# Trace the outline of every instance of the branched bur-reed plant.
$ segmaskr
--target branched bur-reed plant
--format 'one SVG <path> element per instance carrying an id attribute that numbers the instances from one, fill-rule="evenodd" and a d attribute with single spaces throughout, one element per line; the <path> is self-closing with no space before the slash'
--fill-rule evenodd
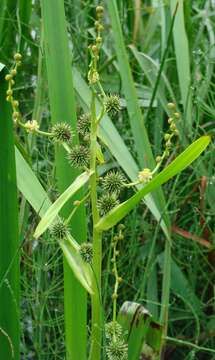
<path id="1" fill-rule="evenodd" d="M 173 115 L 168 119 L 169 130 L 164 136 L 164 148 L 162 154 L 157 154 L 155 168 L 145 168 L 140 170 L 135 181 L 129 183 L 118 166 L 99 178 L 98 169 L 104 158 L 102 150 L 106 146 L 100 142 L 98 135 L 100 123 L 106 113 L 117 122 L 117 115 L 121 108 L 119 96 L 115 94 L 105 94 L 98 70 L 98 65 L 102 43 L 102 35 L 103 29 L 102 20 L 104 11 L 102 6 L 97 6 L 95 26 L 96 35 L 94 43 L 88 47 L 91 60 L 89 65 L 88 80 L 91 91 L 91 102 L 89 112 L 81 115 L 78 120 L 77 128 L 79 133 L 80 144 L 73 144 L 73 130 L 69 124 L 62 122 L 53 126 L 49 132 L 45 132 L 39 129 L 39 124 L 33 119 L 24 123 L 19 108 L 19 102 L 15 99 L 13 89 L 16 74 L 21 61 L 21 54 L 15 54 L 14 58 L 15 62 L 14 66 L 6 78 L 8 82 L 7 99 L 11 104 L 13 111 L 13 118 L 16 126 L 20 126 L 28 132 L 36 135 L 45 136 L 57 146 L 62 146 L 65 150 L 66 157 L 70 165 L 83 171 L 58 199 L 53 203 L 39 223 L 35 232 L 36 239 L 49 227 L 52 236 L 59 244 L 76 277 L 91 296 L 91 331 L 89 359 L 94 360 L 100 360 L 102 352 L 107 360 L 124 360 L 128 358 L 128 346 L 125 332 L 117 320 L 117 305 L 119 290 L 122 279 L 118 273 L 117 260 L 119 253 L 117 246 L 119 241 L 123 241 L 126 228 L 120 221 L 148 194 L 177 174 L 197 158 L 210 142 L 210 137 L 204 136 L 193 143 L 170 164 L 158 173 L 165 160 L 169 158 L 172 146 L 178 135 L 177 123 L 180 117 L 173 102 L 167 105 Z M 110 245 L 112 249 L 112 269 L 115 280 L 112 298 L 113 306 L 112 319 L 106 323 L 106 317 L 103 312 L 101 284 L 102 268 L 102 231 L 112 229 L 118 222 L 117 231 Z M 90 240 L 80 245 L 70 234 L 69 223 L 79 206 L 84 203 L 90 203 L 93 234 Z M 58 215 L 65 204 L 81 187 L 85 190 L 84 196 L 74 202 L 72 211 L 68 218 L 63 218 Z M 120 193 L 123 188 L 134 188 L 134 195 L 120 204 Z M 100 104 L 99 111 L 97 104 Z"/>

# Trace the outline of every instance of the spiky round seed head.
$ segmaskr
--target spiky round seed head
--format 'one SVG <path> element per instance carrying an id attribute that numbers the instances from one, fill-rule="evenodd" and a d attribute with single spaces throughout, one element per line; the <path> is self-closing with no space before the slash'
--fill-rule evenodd
<path id="1" fill-rule="evenodd" d="M 8 74 L 5 76 L 5 80 L 8 81 L 12 80 L 12 75 L 10 74 Z"/>
<path id="2" fill-rule="evenodd" d="M 68 155 L 68 159 L 71 165 L 72 165 L 77 168 L 82 168 L 89 165 L 90 153 L 88 148 L 82 145 L 75 145 L 71 150 L 69 154 Z"/>
<path id="3" fill-rule="evenodd" d="M 105 108 L 107 113 L 111 116 L 115 116 L 121 109 L 119 96 L 117 95 L 108 95 L 105 100 Z"/>
<path id="4" fill-rule="evenodd" d="M 120 340 L 116 339 L 118 340 L 113 340 L 110 342 L 106 348 L 106 351 L 108 360 L 127 360 L 128 358 L 128 347 L 125 343 L 124 341 Z"/>
<path id="5" fill-rule="evenodd" d="M 89 135 L 91 123 L 90 113 L 86 113 L 82 115 L 78 118 L 77 128 L 79 133 L 80 134 L 84 137 L 88 135 Z"/>
<path id="6" fill-rule="evenodd" d="M 102 181 L 103 188 L 109 192 L 110 193 L 119 193 L 123 186 L 124 178 L 118 171 L 110 171 L 110 172 L 106 174 Z"/>
<path id="7" fill-rule="evenodd" d="M 150 169 L 148 168 L 144 168 L 143 170 L 139 172 L 138 177 L 139 181 L 143 183 L 145 183 L 149 182 L 152 178 L 152 173 Z"/>
<path id="8" fill-rule="evenodd" d="M 62 240 L 66 238 L 69 234 L 69 230 L 67 225 L 66 225 L 62 219 L 58 220 L 54 225 L 53 224 L 50 230 L 52 237 L 58 240 Z"/>
<path id="9" fill-rule="evenodd" d="M 105 324 L 105 336 L 107 340 L 108 341 L 112 341 L 112 340 L 114 336 L 118 339 L 120 339 L 122 337 L 123 331 L 121 326 L 118 322 L 114 321 L 108 322 L 110 323 Z"/>
<path id="10" fill-rule="evenodd" d="M 99 210 L 101 215 L 105 215 L 107 213 L 112 209 L 119 204 L 116 193 L 108 194 L 109 193 L 102 195 L 98 201 Z"/>
<path id="11" fill-rule="evenodd" d="M 16 53 L 14 56 L 14 60 L 17 62 L 22 60 L 22 55 L 20 53 Z"/>
<path id="12" fill-rule="evenodd" d="M 11 75 L 14 76 L 18 75 L 17 74 L 17 70 L 16 69 L 12 69 L 11 71 Z"/>
<path id="13" fill-rule="evenodd" d="M 173 103 L 171 102 L 167 104 L 167 108 L 170 110 L 175 110 L 176 109 L 176 105 Z"/>
<path id="14" fill-rule="evenodd" d="M 66 123 L 62 122 L 53 126 L 51 131 L 52 135 L 52 138 L 55 143 L 66 143 L 71 142 L 72 136 L 72 131 L 70 125 Z"/>
<path id="15" fill-rule="evenodd" d="M 92 263 L 93 253 L 93 248 L 91 243 L 82 243 L 80 246 L 79 252 L 83 261 L 90 264 Z"/>

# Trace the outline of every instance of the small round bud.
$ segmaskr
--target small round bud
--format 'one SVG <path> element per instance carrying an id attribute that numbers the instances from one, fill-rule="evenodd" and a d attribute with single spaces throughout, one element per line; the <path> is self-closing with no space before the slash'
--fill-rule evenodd
<path id="1" fill-rule="evenodd" d="M 152 173 L 150 169 L 148 168 L 144 168 L 143 170 L 139 172 L 138 177 L 138 178 L 141 183 L 145 183 L 149 182 L 152 178 Z"/>
<path id="2" fill-rule="evenodd" d="M 118 237 L 119 242 L 120 241 L 124 239 L 124 235 L 122 234 L 121 233 Z"/>
<path id="3" fill-rule="evenodd" d="M 169 118 L 168 121 L 169 125 L 170 124 L 173 122 L 173 118 Z"/>
<path id="4" fill-rule="evenodd" d="M 17 74 L 17 70 L 16 69 L 12 69 L 11 72 L 10 72 L 12 76 L 16 76 Z"/>
<path id="5" fill-rule="evenodd" d="M 13 106 L 16 107 L 20 106 L 19 105 L 19 101 L 15 100 L 13 102 Z"/>
<path id="6" fill-rule="evenodd" d="M 103 43 L 102 42 L 102 37 L 98 36 L 96 39 L 96 43 L 99 44 Z"/>
<path id="7" fill-rule="evenodd" d="M 167 133 L 164 135 L 164 139 L 167 140 L 170 138 L 170 134 Z"/>
<path id="8" fill-rule="evenodd" d="M 119 251 L 118 249 L 115 253 L 116 257 L 117 256 L 119 255 Z"/>
<path id="9" fill-rule="evenodd" d="M 96 9 L 96 13 L 98 17 L 101 17 L 103 15 L 104 11 L 104 10 L 103 6 L 97 6 Z"/>
<path id="10" fill-rule="evenodd" d="M 170 138 L 166 143 L 166 147 L 169 148 L 170 148 L 172 144 Z"/>
<path id="11" fill-rule="evenodd" d="M 6 93 L 9 97 L 10 96 L 13 94 L 13 91 L 10 89 L 8 89 Z"/>
<path id="12" fill-rule="evenodd" d="M 105 29 L 104 28 L 103 25 L 99 24 L 99 26 L 97 28 L 98 31 L 101 32 Z"/>
<path id="13" fill-rule="evenodd" d="M 176 131 L 176 126 L 173 122 L 170 126 L 170 129 L 174 131 L 175 129 Z"/>
<path id="14" fill-rule="evenodd" d="M 100 24 L 100 22 L 99 21 L 95 21 L 94 25 L 95 25 L 96 28 L 98 28 Z"/>
<path id="15" fill-rule="evenodd" d="M 173 114 L 176 119 L 179 119 L 180 118 L 180 114 L 177 112 L 176 112 Z"/>
<path id="16" fill-rule="evenodd" d="M 112 299 L 117 299 L 118 297 L 118 296 L 115 292 L 112 296 Z"/>
<path id="17" fill-rule="evenodd" d="M 119 238 L 116 234 L 113 238 L 113 242 L 117 242 L 119 239 Z"/>
<path id="18" fill-rule="evenodd" d="M 112 257 L 111 262 L 114 263 L 114 258 L 113 259 Z"/>
<path id="19" fill-rule="evenodd" d="M 14 114 L 12 115 L 14 120 L 16 120 L 19 116 L 19 112 L 16 111 L 12 113 Z"/>
<path id="20" fill-rule="evenodd" d="M 119 224 L 118 227 L 119 232 L 121 230 L 122 232 L 125 228 L 125 225 L 123 224 Z"/>
<path id="21" fill-rule="evenodd" d="M 79 206 L 81 203 L 81 201 L 77 200 L 76 199 L 73 203 L 74 206 Z"/>
<path id="22" fill-rule="evenodd" d="M 14 55 L 14 59 L 16 62 L 21 61 L 22 57 L 23 56 L 19 53 L 17 53 Z"/>
<path id="23" fill-rule="evenodd" d="M 94 54 L 97 54 L 98 52 L 98 47 L 96 45 L 92 45 L 91 49 Z"/>
<path id="24" fill-rule="evenodd" d="M 156 158 L 156 162 L 159 163 L 161 163 L 159 162 L 163 159 L 162 158 L 161 156 L 157 156 Z"/>
<path id="25" fill-rule="evenodd" d="M 11 81 L 11 85 L 14 85 L 15 83 L 16 82 L 12 79 Z"/>
<path id="26" fill-rule="evenodd" d="M 168 109 L 171 110 L 175 110 L 176 107 L 174 103 L 171 102 L 167 104 Z"/>
<path id="27" fill-rule="evenodd" d="M 12 75 L 10 74 L 8 74 L 5 76 L 5 80 L 8 81 L 12 80 Z"/>
<path id="28" fill-rule="evenodd" d="M 11 96 L 7 96 L 6 99 L 7 102 L 10 102 L 11 100 Z"/>
<path id="29" fill-rule="evenodd" d="M 17 62 L 17 67 L 20 67 L 22 64 L 22 62 L 20 61 Z"/>
<path id="30" fill-rule="evenodd" d="M 119 283 L 123 282 L 123 281 L 122 277 L 118 277 L 118 281 Z"/>

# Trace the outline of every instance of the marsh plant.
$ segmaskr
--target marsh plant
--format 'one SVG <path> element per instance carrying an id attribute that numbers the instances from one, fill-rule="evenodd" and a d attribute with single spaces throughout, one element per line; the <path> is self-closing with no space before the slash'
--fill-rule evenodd
<path id="1" fill-rule="evenodd" d="M 125 216 L 149 194 L 173 176 L 181 171 L 200 155 L 210 141 L 209 137 L 205 136 L 197 140 L 171 162 L 170 161 L 174 156 L 180 132 L 180 114 L 175 103 L 169 102 L 167 106 L 170 115 L 167 121 L 168 131 L 163 134 L 163 151 L 155 156 L 156 162 L 146 161 L 147 165 L 139 170 L 135 178 L 131 180 L 118 162 L 111 170 L 106 170 L 103 166 L 106 162 L 106 150 L 113 150 L 101 138 L 99 134 L 101 124 L 108 117 L 117 122 L 122 107 L 119 95 L 115 93 L 106 93 L 102 84 L 102 77 L 99 72 L 99 67 L 101 48 L 103 44 L 104 28 L 103 24 L 104 10 L 103 6 L 97 6 L 94 25 L 95 39 L 89 47 L 90 62 L 87 77 L 91 95 L 90 107 L 87 112 L 82 112 L 78 119 L 76 129 L 62 118 L 46 132 L 41 130 L 39 123 L 34 119 L 24 122 L 19 107 L 19 103 L 14 94 L 15 79 L 22 63 L 22 55 L 17 52 L 14 56 L 14 65 L 5 78 L 8 84 L 6 99 L 11 105 L 14 125 L 23 129 L 29 134 L 45 137 L 54 144 L 55 149 L 63 149 L 64 157 L 70 167 L 79 171 L 78 175 L 70 185 L 48 209 L 35 230 L 35 237 L 39 238 L 48 228 L 52 237 L 60 246 L 68 263 L 77 279 L 89 294 L 91 298 L 91 307 L 89 359 L 94 360 L 100 360 L 101 356 L 109 360 L 122 360 L 131 359 L 132 350 L 138 356 L 145 353 L 144 347 L 138 343 L 138 350 L 132 348 L 133 344 L 129 344 L 128 330 L 118 315 L 121 288 L 124 283 L 117 266 L 119 257 L 123 257 L 123 246 L 118 247 L 119 243 L 126 241 L 126 225 Z M 102 261 L 103 257 L 102 240 L 103 232 L 109 230 L 112 275 L 114 283 L 112 293 L 112 314 L 107 317 L 103 310 L 102 285 Z M 167 324 L 167 306 L 169 299 L 169 282 L 171 240 L 169 229 L 163 225 L 167 236 L 167 242 L 165 256 L 165 268 L 162 293 L 163 308 L 166 312 L 159 325 L 161 329 L 161 338 L 158 347 L 149 346 L 152 354 L 151 359 L 159 359 L 161 350 L 165 340 Z M 70 225 L 71 221 L 78 210 L 83 204 L 88 210 L 90 221 L 88 220 L 90 237 L 82 243 L 73 237 L 73 230 Z M 65 204 L 73 199 L 71 212 L 67 217 L 61 215 L 61 211 Z M 134 193 L 127 200 L 122 202 L 121 192 L 129 189 L 128 194 Z M 157 215 L 157 220 L 162 223 L 162 216 Z M 72 199 L 76 193 L 79 198 Z M 78 132 L 78 141 L 74 133 Z M 82 196 L 78 195 L 81 188 Z"/>

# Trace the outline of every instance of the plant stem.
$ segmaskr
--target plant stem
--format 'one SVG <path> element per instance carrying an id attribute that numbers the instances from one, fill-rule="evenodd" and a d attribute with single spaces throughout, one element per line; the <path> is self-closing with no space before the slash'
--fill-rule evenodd
<path id="1" fill-rule="evenodd" d="M 95 100 L 95 93 L 92 88 L 91 113 L 91 138 L 90 151 L 91 155 L 90 160 L 90 169 L 93 173 L 90 179 L 91 204 L 92 208 L 93 228 L 93 267 L 95 278 L 94 294 L 92 297 L 92 318 L 91 349 L 91 359 L 96 360 L 100 360 L 101 349 L 102 331 L 102 324 L 101 301 L 100 303 L 101 295 L 101 274 L 102 252 L 102 234 L 95 229 L 95 225 L 99 220 L 99 214 L 97 204 L 97 194 L 96 187 L 97 183 L 96 164 L 96 155 L 97 133 L 97 122 Z"/>

